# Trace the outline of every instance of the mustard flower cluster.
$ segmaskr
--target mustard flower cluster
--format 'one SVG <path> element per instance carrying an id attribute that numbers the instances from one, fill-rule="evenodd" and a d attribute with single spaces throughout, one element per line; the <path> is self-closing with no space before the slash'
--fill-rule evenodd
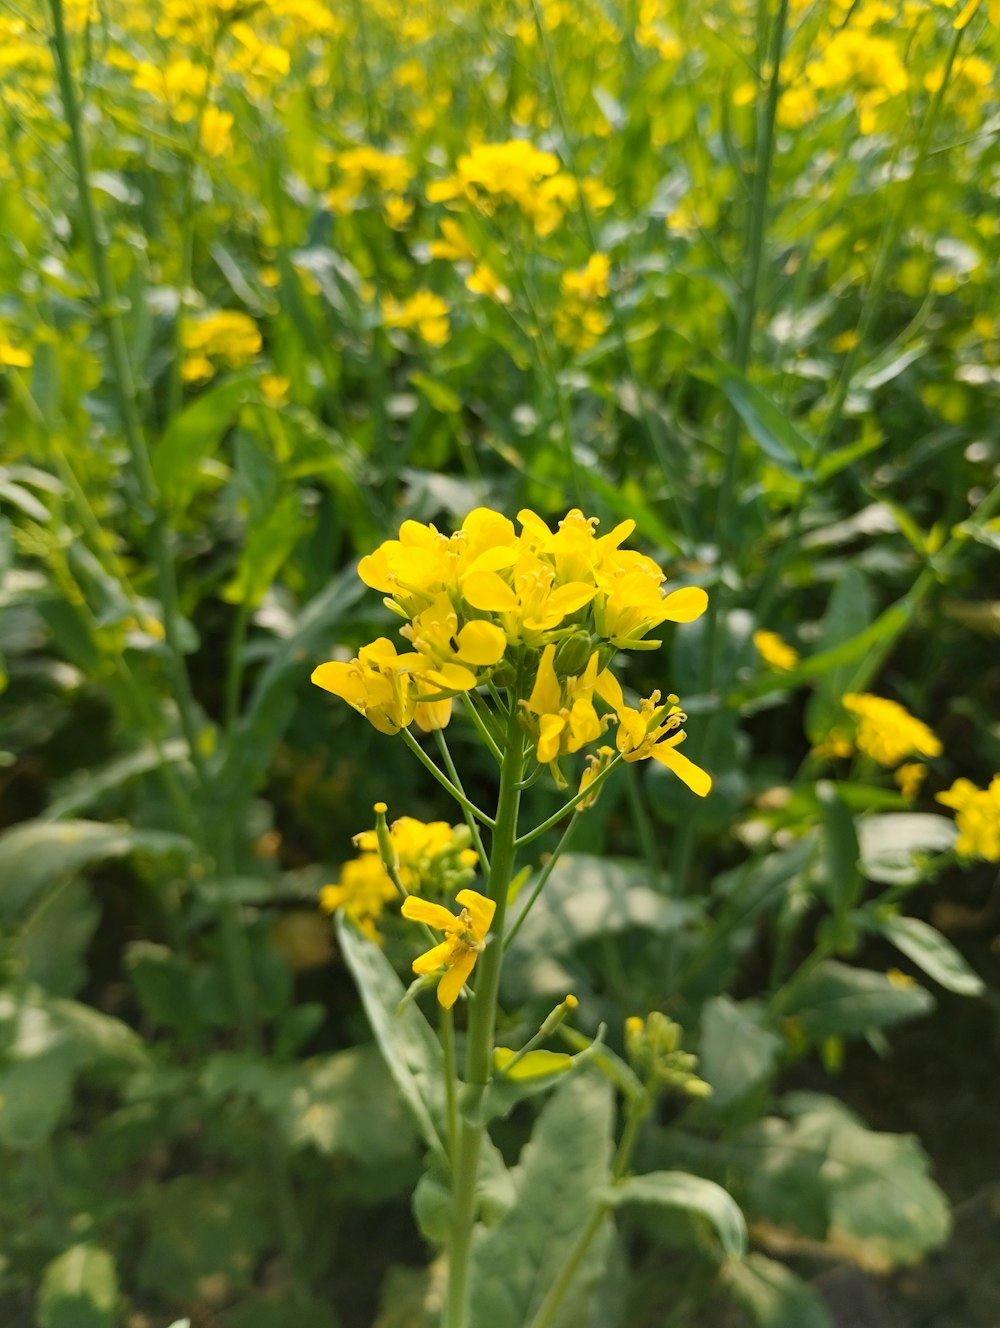
<path id="1" fill-rule="evenodd" d="M 955 847 L 959 856 L 981 858 L 991 862 L 1000 862 L 1000 774 L 996 774 L 986 789 L 980 789 L 968 779 L 962 778 L 955 781 L 950 789 L 936 795 L 936 801 L 955 810 L 958 835 Z"/>
<path id="2" fill-rule="evenodd" d="M 425 823 L 411 817 L 403 817 L 393 823 L 389 830 L 389 846 L 393 855 L 393 871 L 404 890 L 411 893 L 419 890 L 438 895 L 451 894 L 471 880 L 478 862 L 478 855 L 469 847 L 470 837 L 466 826 L 452 826 L 444 822 Z M 378 924 L 387 904 L 399 897 L 399 889 L 386 868 L 375 831 L 364 831 L 353 838 L 360 854 L 343 865 L 337 882 L 322 888 L 319 906 L 331 914 L 342 908 L 367 936 L 376 940 Z"/>
<path id="3" fill-rule="evenodd" d="M 700 616 L 708 603 L 704 590 L 690 586 L 664 593 L 665 574 L 649 556 L 620 547 L 635 527 L 627 520 L 603 536 L 596 533 L 597 520 L 571 510 L 554 531 L 530 509 L 519 513 L 520 534 L 508 518 L 490 509 L 474 509 L 451 537 L 412 520 L 358 565 L 362 581 L 385 595 L 385 604 L 405 621 L 400 632 L 411 648 L 401 653 L 386 636 L 361 649 L 354 660 L 323 663 L 312 673 L 313 682 L 347 701 L 383 733 L 394 734 L 414 723 L 424 731 L 444 728 L 450 721 L 453 698 L 487 686 L 506 690 L 539 763 L 548 765 L 562 787 L 559 759 L 593 744 L 614 724 L 617 753 L 629 762 L 655 758 L 703 797 L 711 787 L 710 777 L 676 749 L 683 740 L 685 715 L 676 697 L 654 693 L 632 708 L 610 666 L 618 650 L 654 650 L 660 643 L 649 635 L 665 622 L 686 623 Z"/>

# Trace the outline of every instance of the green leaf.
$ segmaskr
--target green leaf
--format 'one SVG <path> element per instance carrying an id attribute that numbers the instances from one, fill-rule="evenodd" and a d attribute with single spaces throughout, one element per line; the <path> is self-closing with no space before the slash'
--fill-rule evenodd
<path id="1" fill-rule="evenodd" d="M 805 1282 L 782 1264 L 753 1251 L 744 1260 L 727 1264 L 722 1271 L 723 1282 L 731 1295 L 751 1317 L 758 1328 L 833 1328 L 833 1322 L 821 1297 Z"/>
<path id="2" fill-rule="evenodd" d="M 727 366 L 717 364 L 712 375 L 739 416 L 751 436 L 765 455 L 790 477 L 801 479 L 807 476 L 816 448 L 761 389 Z"/>
<path id="3" fill-rule="evenodd" d="M 0 920 L 10 919 L 33 902 L 37 895 L 61 877 L 106 859 L 127 856 L 137 850 L 160 856 L 175 854 L 188 858 L 193 854 L 193 844 L 183 836 L 165 832 L 138 830 L 126 826 L 81 820 L 60 822 L 36 820 L 22 823 L 0 836 Z"/>
<path id="4" fill-rule="evenodd" d="M 872 620 L 872 599 L 867 580 L 860 571 L 846 562 L 841 568 L 828 602 L 817 645 L 817 654 L 825 654 L 856 638 L 870 627 Z M 810 741 L 815 744 L 821 742 L 836 723 L 844 719 L 841 698 L 849 689 L 854 664 L 849 661 L 824 671 L 806 707 L 805 728 Z"/>
<path id="5" fill-rule="evenodd" d="M 227 754 L 223 781 L 228 788 L 254 788 L 263 780 L 270 765 L 274 750 L 294 712 L 297 693 L 308 686 L 308 679 L 313 666 L 324 659 L 347 610 L 354 605 L 366 590 L 352 566 L 334 577 L 328 586 L 302 609 L 292 635 L 281 642 L 257 678 L 246 709 Z"/>
<path id="6" fill-rule="evenodd" d="M 257 1263 L 273 1236 L 268 1219 L 268 1205 L 274 1201 L 252 1175 L 204 1175 L 157 1181 L 149 1193 L 149 1232 L 137 1267 L 139 1285 L 176 1303 L 199 1300 L 201 1280 L 212 1276 L 228 1298 L 252 1284 Z"/>
<path id="7" fill-rule="evenodd" d="M 873 815 L 862 819 L 859 824 L 859 849 L 862 872 L 870 880 L 885 884 L 906 886 L 918 884 L 926 874 L 923 859 L 929 856 L 947 852 L 953 849 L 958 834 L 951 818 L 932 813 L 890 813 L 883 815 Z"/>
<path id="8" fill-rule="evenodd" d="M 834 1035 L 857 1036 L 923 1015 L 933 1008 L 933 998 L 919 985 L 897 985 L 881 973 L 853 967 L 831 960 L 825 960 L 802 979 L 792 981 L 781 1004 L 782 1013 L 793 1017 L 804 1032 L 817 1042 Z"/>
<path id="9" fill-rule="evenodd" d="M 701 1017 L 701 1037 L 698 1050 L 700 1076 L 712 1086 L 711 1106 L 723 1107 L 741 1098 L 770 1077 L 780 1058 L 783 1041 L 767 1024 L 766 1014 L 756 1002 L 737 1003 L 724 994 L 707 1002 Z"/>
<path id="10" fill-rule="evenodd" d="M 824 780 L 817 782 L 816 791 L 823 811 L 827 901 L 834 910 L 836 922 L 840 922 L 858 899 L 862 888 L 862 877 L 858 866 L 860 853 L 854 817 L 834 784 Z"/>
<path id="11" fill-rule="evenodd" d="M 571 1078 L 557 1089 L 540 1113 L 530 1141 L 524 1146 L 518 1168 L 516 1200 L 495 1227 L 474 1232 L 472 1255 L 472 1285 L 477 1288 L 471 1305 L 470 1328 L 521 1328 L 530 1323 L 543 1298 L 601 1198 L 609 1178 L 613 1106 L 610 1086 L 589 1073 Z M 601 1243 L 598 1237 L 557 1322 L 579 1322 L 580 1308 L 602 1270 Z"/>
<path id="12" fill-rule="evenodd" d="M 678 930 L 700 916 L 697 904 L 668 898 L 650 889 L 646 864 L 628 860 L 617 861 L 586 854 L 569 854 L 561 857 L 505 960 L 504 985 L 513 991 L 563 995 L 574 989 L 575 981 L 569 969 L 559 960 L 587 941 L 637 928 L 660 934 Z"/>
<path id="13" fill-rule="evenodd" d="M 183 1044 L 189 1046 L 198 1041 L 207 1025 L 196 984 L 195 964 L 186 955 L 175 953 L 166 946 L 147 941 L 134 941 L 126 947 L 124 958 L 128 974 L 143 1011 L 155 1027 L 173 1030 Z"/>
<path id="14" fill-rule="evenodd" d="M 416 1140 L 395 1087 L 377 1048 L 371 1044 L 313 1058 L 292 1066 L 279 1066 L 268 1060 L 237 1053 L 220 1053 L 205 1063 L 200 1084 L 212 1100 L 232 1096 L 251 1099 L 272 1118 L 273 1127 L 290 1149 L 312 1148 L 325 1157 L 347 1157 L 367 1167 L 396 1168 L 415 1155 Z"/>
<path id="15" fill-rule="evenodd" d="M 114 1328 L 116 1317 L 115 1309 L 118 1293 L 114 1262 L 110 1254 L 99 1247 L 81 1244 L 72 1246 L 47 1265 L 43 1273 L 38 1302 L 38 1328 Z"/>
<path id="16" fill-rule="evenodd" d="M 948 1238 L 949 1224 L 947 1200 L 928 1175 L 928 1160 L 915 1138 L 871 1131 L 852 1112 L 824 1094 L 789 1094 L 783 1104 L 790 1120 L 770 1117 L 754 1124 L 735 1139 L 729 1161 L 746 1166 L 749 1187 L 747 1206 L 751 1218 L 827 1243 L 832 1252 L 874 1272 L 885 1272 L 898 1265 L 913 1262 Z"/>
<path id="17" fill-rule="evenodd" d="M 543 1049 L 527 1052 L 508 1072 L 506 1068 L 517 1053 L 512 1049 L 498 1046 L 494 1053 L 494 1065 L 503 1077 L 516 1081 L 558 1077 L 572 1066 L 573 1057 L 566 1053 L 558 1053 Z"/>
<path id="18" fill-rule="evenodd" d="M 884 936 L 925 973 L 947 990 L 961 995 L 976 996 L 983 994 L 985 987 L 981 978 L 975 973 L 955 947 L 937 930 L 920 919 L 906 916 L 863 912 L 856 915 L 858 921 L 865 929 Z"/>
<path id="19" fill-rule="evenodd" d="M 18 943 L 24 963 L 23 973 L 30 980 L 37 983 L 53 995 L 69 997 L 77 993 L 87 979 L 86 951 L 101 919 L 101 909 L 85 882 L 71 878 L 63 889 L 53 890 L 43 896 L 40 906 L 33 910 L 19 934 Z"/>
<path id="20" fill-rule="evenodd" d="M 176 511 L 183 511 L 197 490 L 201 463 L 215 454 L 225 434 L 232 425 L 241 406 L 254 395 L 254 377 L 247 372 L 223 381 L 206 391 L 171 420 L 153 454 L 152 462 L 154 474 L 164 503 Z"/>
<path id="21" fill-rule="evenodd" d="M 434 1152 L 443 1151 L 442 1124 L 445 1118 L 443 1094 L 443 1058 L 439 1042 L 424 1016 L 412 1001 L 402 1006 L 405 988 L 379 946 L 364 936 L 348 921 L 338 914 L 336 930 L 341 950 L 358 987 L 367 1016 L 388 1068 L 428 1147 Z"/>
<path id="22" fill-rule="evenodd" d="M 304 520 L 298 495 L 290 492 L 279 499 L 260 523 L 253 525 L 247 538 L 235 577 L 223 588 L 222 596 L 228 603 L 245 604 L 252 609 L 258 608 L 299 538 L 304 528 Z"/>
<path id="23" fill-rule="evenodd" d="M 610 1187 L 605 1197 L 615 1208 L 628 1203 L 647 1204 L 684 1210 L 706 1220 L 712 1227 L 719 1241 L 723 1254 L 730 1258 L 740 1259 L 746 1251 L 747 1238 L 746 1225 L 741 1210 L 728 1192 L 713 1181 L 684 1172 L 661 1171 L 631 1177 L 619 1184 Z"/>
<path id="24" fill-rule="evenodd" d="M 34 986 L 26 984 L 0 993 L 0 1143 L 15 1148 L 33 1148 L 48 1138 L 69 1107 L 73 1085 L 78 1074 L 93 1067 L 125 1072 L 145 1063 L 145 1048 L 136 1034 L 122 1022 L 76 1002 L 53 997 Z"/>
<path id="25" fill-rule="evenodd" d="M 448 415 L 458 415 L 462 409 L 462 402 L 460 397 L 447 385 L 423 373 L 415 372 L 410 375 L 410 381 L 427 399 L 436 411 Z"/>

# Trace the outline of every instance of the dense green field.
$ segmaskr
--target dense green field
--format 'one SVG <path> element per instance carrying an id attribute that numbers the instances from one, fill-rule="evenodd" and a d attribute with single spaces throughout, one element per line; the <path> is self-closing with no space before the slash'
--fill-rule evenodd
<path id="1" fill-rule="evenodd" d="M 0 1321 L 12 1328 L 706 1328 L 831 1328 L 821 1271 L 834 1263 L 880 1276 L 967 1243 L 919 1140 L 869 1125 L 846 1103 L 900 1095 L 947 1113 L 949 1096 L 892 1060 L 896 1025 L 920 1020 L 950 1065 L 968 1121 L 986 1120 L 973 1056 L 995 1059 L 1000 839 L 1000 391 L 999 0 L 451 0 L 2 0 L 0 36 Z"/>

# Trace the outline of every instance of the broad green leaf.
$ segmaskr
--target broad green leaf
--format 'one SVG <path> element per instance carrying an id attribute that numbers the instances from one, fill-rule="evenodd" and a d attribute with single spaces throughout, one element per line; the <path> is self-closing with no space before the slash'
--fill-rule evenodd
<path id="1" fill-rule="evenodd" d="M 47 1265 L 43 1273 L 38 1302 L 38 1328 L 113 1328 L 117 1321 L 116 1306 L 118 1293 L 114 1262 L 110 1253 L 96 1246 L 83 1244 L 72 1246 Z"/>
<path id="2" fill-rule="evenodd" d="M 963 995 L 978 996 L 984 992 L 984 983 L 954 946 L 936 929 L 920 919 L 901 915 L 888 915 L 862 912 L 856 915 L 861 926 L 885 937 L 925 973 L 947 990 Z"/>
<path id="3" fill-rule="evenodd" d="M 443 1148 L 442 1124 L 445 1118 L 443 1095 L 443 1057 L 437 1037 L 414 1002 L 402 1003 L 406 990 L 378 945 L 364 936 L 349 922 L 337 915 L 336 930 L 341 950 L 358 987 L 367 1016 L 390 1073 L 414 1118 L 426 1144 L 433 1152 Z"/>
<path id="4" fill-rule="evenodd" d="M 575 986 L 572 975 L 561 959 L 589 940 L 634 929 L 663 934 L 680 929 L 697 919 L 700 911 L 695 903 L 667 898 L 649 888 L 646 864 L 627 860 L 616 861 L 586 854 L 570 854 L 561 857 L 505 960 L 504 983 L 511 990 L 563 996 Z"/>
<path id="5" fill-rule="evenodd" d="M 844 1106 L 823 1094 L 790 1094 L 782 1103 L 790 1119 L 769 1117 L 746 1129 L 734 1140 L 729 1161 L 746 1169 L 747 1211 L 752 1219 L 828 1244 L 832 1251 L 874 1272 L 884 1272 L 900 1264 L 913 1262 L 946 1239 L 950 1228 L 946 1198 L 928 1176 L 928 1161 L 915 1138 L 871 1131 Z"/>
<path id="6" fill-rule="evenodd" d="M 784 991 L 780 1009 L 783 1015 L 793 1017 L 800 1028 L 815 1042 L 833 1036 L 860 1036 L 927 1013 L 934 1005 L 933 999 L 927 991 L 916 984 L 899 985 L 881 973 L 849 966 L 832 960 L 825 960 L 803 978 L 792 982 Z"/>
<path id="7" fill-rule="evenodd" d="M 40 820 L 56 821 L 75 816 L 91 807 L 107 793 L 115 791 L 132 779 L 157 769 L 164 763 L 180 763 L 186 759 L 188 750 L 186 742 L 180 738 L 167 741 L 159 748 L 150 743 L 116 757 L 104 764 L 90 767 L 85 772 L 55 784 L 52 789 L 53 797 Z"/>
<path id="8" fill-rule="evenodd" d="M 728 1192 L 719 1185 L 702 1177 L 679 1171 L 660 1171 L 631 1177 L 609 1188 L 606 1194 L 607 1201 L 616 1207 L 626 1204 L 646 1204 L 684 1210 L 708 1221 L 717 1236 L 724 1256 L 740 1259 L 746 1251 L 747 1239 L 746 1225 L 741 1210 Z"/>
<path id="9" fill-rule="evenodd" d="M 127 856 L 137 850 L 159 856 L 174 854 L 189 858 L 194 850 L 191 842 L 182 836 L 165 832 L 137 830 L 127 826 L 82 820 L 58 822 L 36 820 L 23 823 L 0 835 L 0 920 L 11 918 L 34 901 L 37 895 L 61 877 L 107 859 Z"/>
<path id="10" fill-rule="evenodd" d="M 19 932 L 18 943 L 24 964 L 23 975 L 55 996 L 72 997 L 78 992 L 87 978 L 86 952 L 101 917 L 101 908 L 84 881 L 70 878 L 63 888 L 51 890 L 43 896 L 40 905 L 33 909 Z"/>
<path id="11" fill-rule="evenodd" d="M 30 984 L 0 992 L 0 1143 L 15 1148 L 33 1148 L 47 1139 L 68 1108 L 74 1083 L 79 1073 L 92 1068 L 125 1073 L 145 1063 L 145 1048 L 136 1033 L 122 1022 L 76 1002 L 55 997 Z"/>
<path id="12" fill-rule="evenodd" d="M 208 1022 L 197 990 L 195 965 L 188 956 L 173 951 L 165 946 L 150 941 L 134 941 L 126 947 L 124 959 L 129 978 L 145 1015 L 156 1028 L 172 1030 L 182 1044 L 190 1046 L 202 1036 Z"/>
<path id="13" fill-rule="evenodd" d="M 253 376 L 244 372 L 214 386 L 198 397 L 171 421 L 154 451 L 152 460 L 153 470 L 164 504 L 179 512 L 185 508 L 197 490 L 201 463 L 215 454 L 225 434 L 232 425 L 242 405 L 254 395 Z"/>
<path id="14" fill-rule="evenodd" d="M 741 1098 L 770 1077 L 778 1062 L 784 1041 L 767 1025 L 765 1013 L 756 1002 L 737 1003 L 725 995 L 720 995 L 707 1002 L 701 1017 L 701 1036 L 698 1049 L 700 1074 L 712 1087 L 711 1106 L 723 1107 Z"/>
<path id="15" fill-rule="evenodd" d="M 138 1285 L 167 1298 L 171 1302 L 197 1302 L 201 1280 L 210 1276 L 221 1281 L 229 1296 L 251 1286 L 258 1261 L 273 1240 L 273 1200 L 257 1167 L 240 1174 L 190 1175 L 155 1183 L 148 1194 L 148 1232 L 137 1267 Z"/>
<path id="16" fill-rule="evenodd" d="M 751 1317 L 758 1328 L 834 1328 L 832 1319 L 822 1299 L 816 1291 L 784 1265 L 752 1251 L 744 1260 L 730 1262 L 722 1269 L 722 1279 L 729 1293 Z"/>
<path id="17" fill-rule="evenodd" d="M 868 816 L 860 820 L 858 828 L 861 866 L 864 874 L 870 880 L 885 884 L 906 886 L 918 884 L 925 876 L 923 859 L 951 851 L 958 834 L 951 818 L 937 814 L 910 812 Z"/>
<path id="18" fill-rule="evenodd" d="M 448 415 L 458 415 L 462 408 L 462 401 L 458 394 L 446 384 L 423 373 L 414 372 L 410 376 L 410 381 L 427 399 L 436 411 Z"/>
<path id="19" fill-rule="evenodd" d="M 590 1073 L 572 1077 L 557 1089 L 541 1112 L 515 1172 L 517 1188 L 514 1204 L 494 1227 L 476 1229 L 472 1253 L 472 1284 L 477 1290 L 471 1301 L 470 1328 L 524 1328 L 532 1319 L 582 1229 L 600 1201 L 609 1178 L 613 1106 L 610 1086 Z M 601 1269 L 600 1252 L 603 1242 L 597 1237 L 558 1323 L 579 1321 L 579 1311 Z"/>

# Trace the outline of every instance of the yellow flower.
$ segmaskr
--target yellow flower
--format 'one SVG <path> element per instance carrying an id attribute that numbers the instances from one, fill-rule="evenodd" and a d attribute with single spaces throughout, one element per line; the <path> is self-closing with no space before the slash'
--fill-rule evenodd
<path id="1" fill-rule="evenodd" d="M 510 291 L 487 264 L 479 264 L 467 278 L 465 284 L 472 293 L 481 294 L 495 300 L 499 303 L 506 305 L 512 300 Z"/>
<path id="2" fill-rule="evenodd" d="M 441 220 L 440 226 L 442 238 L 431 242 L 430 253 L 431 258 L 475 262 L 475 253 L 457 222 L 449 218 Z"/>
<path id="3" fill-rule="evenodd" d="M 384 297 L 381 305 L 383 319 L 387 327 L 414 331 L 431 346 L 442 346 L 448 339 L 450 330 L 449 321 L 449 306 L 445 300 L 428 289 L 423 288 L 401 303 L 392 297 Z"/>
<path id="4" fill-rule="evenodd" d="M 675 748 L 687 738 L 682 726 L 687 717 L 679 707 L 676 696 L 668 696 L 666 704 L 661 704 L 658 690 L 641 701 L 639 711 L 625 705 L 621 687 L 614 675 L 606 668 L 597 678 L 595 690 L 614 709 L 618 719 L 617 746 L 626 761 L 631 762 L 652 758 L 670 770 L 700 797 L 707 796 L 712 786 L 711 776 Z"/>
<path id="5" fill-rule="evenodd" d="M 855 742 L 857 749 L 883 766 L 893 767 L 908 755 L 918 755 L 930 758 L 940 755 L 942 750 L 941 743 L 925 724 L 911 715 L 897 702 L 870 694 L 847 694 L 842 699 L 843 707 L 858 718 Z"/>
<path id="6" fill-rule="evenodd" d="M 384 199 L 383 212 L 386 223 L 391 229 L 404 230 L 411 219 L 414 209 L 414 203 L 396 194 L 390 194 Z"/>
<path id="7" fill-rule="evenodd" d="M 956 825 L 959 832 L 955 847 L 960 856 L 981 858 L 991 862 L 1000 862 L 1000 774 L 996 774 L 986 789 L 980 789 L 969 780 L 962 778 L 955 781 L 949 790 L 936 795 L 936 801 L 956 810 Z"/>
<path id="8" fill-rule="evenodd" d="M 765 664 L 778 671 L 787 671 L 794 668 L 799 658 L 798 653 L 776 633 L 764 629 L 753 632 L 753 643 Z"/>
<path id="9" fill-rule="evenodd" d="M 232 151 L 232 142 L 231 133 L 234 122 L 233 114 L 208 105 L 203 114 L 200 129 L 199 140 L 201 149 L 209 156 L 218 157 L 230 155 Z"/>
<path id="10" fill-rule="evenodd" d="M 215 372 L 210 357 L 220 358 L 233 368 L 241 367 L 250 362 L 262 347 L 262 337 L 254 320 L 247 314 L 234 310 L 216 310 L 207 312 L 186 322 L 183 329 L 183 346 L 186 353 L 182 369 L 185 379 L 210 376 Z"/>
<path id="11" fill-rule="evenodd" d="M 442 968 L 446 969 L 437 987 L 437 998 L 442 1007 L 449 1009 L 454 1005 L 478 958 L 485 948 L 486 938 L 497 906 L 494 901 L 470 889 L 458 891 L 456 901 L 463 906 L 458 917 L 444 906 L 410 895 L 402 904 L 402 915 L 411 920 L 421 922 L 445 934 L 446 939 L 414 960 L 412 966 L 414 972 L 420 976 L 432 974 Z"/>
<path id="12" fill-rule="evenodd" d="M 537 717 L 536 758 L 542 764 L 551 764 L 562 754 L 579 751 L 583 746 L 599 737 L 606 725 L 597 714 L 593 704 L 593 694 L 598 671 L 599 658 L 597 652 L 592 653 L 582 675 L 558 679 L 554 665 L 556 646 L 550 643 L 543 651 L 530 697 L 523 703 L 526 710 Z"/>
<path id="13" fill-rule="evenodd" d="M 346 701 L 369 720 L 378 731 L 392 735 L 410 724 L 414 717 L 415 699 L 410 681 L 410 669 L 420 656 L 398 655 L 394 644 L 387 638 L 381 638 L 361 649 L 357 657 L 348 663 L 333 661 L 319 665 L 311 675 L 312 682 Z"/>
<path id="14" fill-rule="evenodd" d="M 396 820 L 388 830 L 390 855 L 397 875 L 408 892 L 452 893 L 470 880 L 478 861 L 478 855 L 469 847 L 470 835 L 466 825 L 454 826 L 442 821 L 425 823 L 415 818 L 405 816 Z M 354 836 L 354 844 L 364 854 L 380 856 L 377 830 L 368 830 Z M 384 808 L 384 804 L 378 804 L 376 810 Z"/>
<path id="15" fill-rule="evenodd" d="M 330 914 L 342 908 L 370 939 L 376 939 L 376 929 L 386 904 L 397 896 L 397 890 L 376 853 L 366 853 L 343 864 L 338 882 L 324 887 L 320 893 L 320 907 Z"/>
<path id="16" fill-rule="evenodd" d="M 562 294 L 587 302 L 591 302 L 608 295 L 609 287 L 610 261 L 607 255 L 602 253 L 594 253 L 582 269 L 564 272 L 561 278 Z"/>
<path id="17" fill-rule="evenodd" d="M 4 338 L 0 336 L 0 367 L 8 367 L 27 368 L 31 367 L 33 361 L 32 356 L 29 352 L 16 347 Z"/>
<path id="18" fill-rule="evenodd" d="M 912 801 L 916 798 L 927 772 L 927 767 L 921 762 L 909 762 L 900 765 L 894 774 L 894 779 L 901 791 L 903 798 L 908 801 Z"/>

